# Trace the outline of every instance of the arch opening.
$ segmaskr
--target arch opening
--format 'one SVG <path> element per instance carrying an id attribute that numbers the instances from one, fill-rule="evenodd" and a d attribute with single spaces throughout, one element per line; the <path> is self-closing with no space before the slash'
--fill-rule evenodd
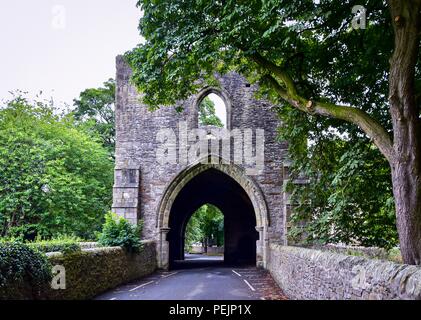
<path id="1" fill-rule="evenodd" d="M 208 253 L 208 249 L 216 248 L 219 250 L 210 250 L 209 254 L 218 254 L 224 245 L 224 214 L 219 208 L 211 204 L 207 203 L 197 209 L 188 220 L 184 228 L 184 253 Z"/>
<path id="2" fill-rule="evenodd" d="M 235 265 L 242 264 L 256 264 L 256 243 L 259 239 L 259 234 L 256 230 L 256 216 L 253 205 L 249 197 L 245 191 L 233 178 L 214 168 L 211 168 L 202 172 L 190 180 L 180 191 L 175 198 L 170 211 L 169 220 L 169 231 L 167 236 L 167 240 L 169 244 L 169 264 L 171 268 L 177 263 L 175 262 L 184 260 L 185 236 L 185 228 L 190 218 L 196 210 L 204 204 L 211 204 L 219 208 L 224 215 L 224 263 Z"/>
<path id="3" fill-rule="evenodd" d="M 254 256 L 250 259 L 235 259 L 237 253 L 231 254 L 238 246 L 234 245 L 235 241 L 228 241 L 225 237 L 225 259 L 229 261 L 242 260 L 254 261 L 258 267 L 266 267 L 267 263 L 268 231 L 270 224 L 267 207 L 262 191 L 253 179 L 245 174 L 243 169 L 233 164 L 224 164 L 219 156 L 210 155 L 207 162 L 199 161 L 182 170 L 168 185 L 161 199 L 157 212 L 157 229 L 159 233 L 157 257 L 159 268 L 166 269 L 170 268 L 170 263 L 182 257 L 183 247 L 181 240 L 183 232 L 181 226 L 186 224 L 192 213 L 205 203 L 209 203 L 216 206 L 225 214 L 225 236 L 229 233 L 228 223 L 226 217 L 230 217 L 234 229 L 239 216 L 238 212 L 243 212 L 238 229 L 242 226 L 247 230 L 239 243 L 243 243 L 239 247 L 248 247 L 252 250 L 245 250 Z M 253 248 L 250 247 L 253 241 Z M 203 192 L 208 190 L 212 192 Z M 237 203 L 241 205 L 236 207 Z"/>
<path id="4" fill-rule="evenodd" d="M 227 107 L 224 101 L 218 94 L 211 92 L 202 99 L 198 107 L 198 126 L 213 126 L 227 129 Z"/>

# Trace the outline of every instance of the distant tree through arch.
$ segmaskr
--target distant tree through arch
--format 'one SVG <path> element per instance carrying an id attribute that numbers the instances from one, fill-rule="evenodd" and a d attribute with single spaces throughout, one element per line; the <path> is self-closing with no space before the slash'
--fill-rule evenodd
<path id="1" fill-rule="evenodd" d="M 209 125 L 213 126 L 227 128 L 227 111 L 226 106 L 223 100 L 215 93 L 211 93 L 204 97 L 204 98 L 199 105 L 199 125 Z"/>

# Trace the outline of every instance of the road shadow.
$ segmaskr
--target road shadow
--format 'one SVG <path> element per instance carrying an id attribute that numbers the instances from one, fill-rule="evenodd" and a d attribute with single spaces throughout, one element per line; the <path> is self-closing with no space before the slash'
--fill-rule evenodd
<path id="1" fill-rule="evenodd" d="M 194 268 L 213 267 L 219 267 L 224 266 L 224 261 L 223 256 L 208 256 L 201 254 L 191 254 L 185 253 L 185 260 L 178 260 L 172 261 L 171 265 L 171 269 L 190 269 Z"/>
<path id="2" fill-rule="evenodd" d="M 256 266 L 250 263 L 244 264 L 234 264 L 225 262 L 223 256 L 208 256 L 201 254 L 185 254 L 185 260 L 175 260 L 171 262 L 170 269 L 174 270 L 179 269 L 192 269 L 196 268 L 217 267 L 243 267 Z"/>

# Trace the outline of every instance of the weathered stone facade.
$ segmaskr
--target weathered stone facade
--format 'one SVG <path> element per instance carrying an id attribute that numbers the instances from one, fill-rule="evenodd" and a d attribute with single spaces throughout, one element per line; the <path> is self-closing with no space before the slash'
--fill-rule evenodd
<path id="1" fill-rule="evenodd" d="M 271 242 L 268 268 L 272 275 L 289 298 L 296 299 L 351 300 L 360 300 L 421 299 L 421 267 L 401 264 L 355 256 L 351 256 L 337 253 L 297 247 L 285 246 Z"/>
<path id="2" fill-rule="evenodd" d="M 171 236 L 171 218 L 173 205 L 183 188 L 204 172 L 217 171 L 234 181 L 245 193 L 237 197 L 249 197 L 255 216 L 255 229 L 258 235 L 256 246 L 257 265 L 265 266 L 266 262 L 269 240 L 285 241 L 285 211 L 286 205 L 283 190 L 283 167 L 287 151 L 287 144 L 277 140 L 278 119 L 272 105 L 267 101 L 255 99 L 256 86 L 248 84 L 243 77 L 233 72 L 218 78 L 220 85 L 214 88 L 206 87 L 200 92 L 184 101 L 180 101 L 178 106 L 183 108 L 183 112 L 177 112 L 174 107 L 162 107 L 155 111 L 151 111 L 139 101 L 140 95 L 130 82 L 131 70 L 121 57 L 117 57 L 116 126 L 116 160 L 113 211 L 134 223 L 143 220 L 143 238 L 154 239 L 158 244 L 158 264 L 165 269 L 168 265 L 169 247 L 168 240 Z M 158 145 L 157 136 L 159 130 L 166 128 L 173 129 L 177 134 L 178 143 L 183 138 L 179 121 L 184 121 L 188 129 L 198 128 L 198 106 L 202 99 L 210 93 L 216 93 L 223 99 L 227 107 L 227 129 L 264 129 L 264 170 L 256 175 L 247 175 L 246 170 L 251 165 L 244 164 L 240 165 L 224 162 L 219 155 L 211 154 L 211 163 L 205 164 L 200 162 L 185 164 L 160 164 L 156 157 Z M 180 224 L 185 224 L 189 212 Z M 235 222 L 231 222 L 232 231 L 235 229 Z M 235 157 L 231 148 L 231 161 Z M 190 212 L 194 208 L 182 208 Z M 231 241 L 241 241 L 235 238 Z"/>

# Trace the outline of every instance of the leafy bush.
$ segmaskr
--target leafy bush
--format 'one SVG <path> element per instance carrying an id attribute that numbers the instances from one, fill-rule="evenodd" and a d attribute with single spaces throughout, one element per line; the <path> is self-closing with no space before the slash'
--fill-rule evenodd
<path id="1" fill-rule="evenodd" d="M 287 123 L 295 121 L 292 113 L 289 118 L 282 117 L 288 125 L 282 128 L 282 138 L 289 141 L 289 148 L 292 162 L 291 177 L 286 189 L 291 195 L 292 211 L 290 221 L 291 229 L 288 233 L 289 243 L 302 244 L 315 244 L 338 243 L 369 247 L 378 247 L 389 249 L 398 243 L 392 187 L 390 179 L 390 168 L 377 149 L 360 137 L 348 140 L 343 140 L 334 135 L 328 137 L 324 136 L 310 135 L 312 143 L 307 146 L 308 131 L 303 129 L 304 133 L 298 134 L 300 124 L 292 125 Z M 296 183 L 295 178 L 302 182 L 304 177 L 308 183 Z M 304 141 L 301 146 L 299 141 Z"/>
<path id="2" fill-rule="evenodd" d="M 22 237 L 26 240 L 33 240 L 39 235 L 46 237 L 53 237 L 60 234 L 73 233 L 84 238 L 93 238 L 103 223 L 103 214 L 111 204 L 113 176 L 113 162 L 107 149 L 102 146 L 99 138 L 83 126 L 78 124 L 70 115 L 60 117 L 54 113 L 54 107 L 41 102 L 33 103 L 22 97 L 16 97 L 14 100 L 7 102 L 5 106 L 0 106 L 0 174 L 1 178 L 0 189 L 0 236 L 11 237 Z"/>
<path id="3" fill-rule="evenodd" d="M 28 291 L 30 296 L 35 297 L 39 296 L 42 290 L 48 285 L 51 280 L 51 266 L 46 256 L 25 244 L 17 242 L 0 242 L 0 299 L 16 299 L 28 297 Z"/>
<path id="4" fill-rule="evenodd" d="M 107 213 L 105 217 L 105 222 L 103 226 L 102 231 L 99 235 L 98 239 L 99 243 L 105 246 L 120 246 L 125 248 L 128 252 L 134 251 L 138 251 L 141 246 L 140 238 L 141 230 L 142 225 L 133 225 L 127 220 L 112 213 Z"/>
<path id="5" fill-rule="evenodd" d="M 38 239 L 34 242 L 26 243 L 31 248 L 36 249 L 42 252 L 57 252 L 55 251 L 61 252 L 64 254 L 81 251 L 81 247 L 79 243 L 80 239 L 73 237 L 59 237 L 54 239 L 46 240 L 42 240 Z"/>

